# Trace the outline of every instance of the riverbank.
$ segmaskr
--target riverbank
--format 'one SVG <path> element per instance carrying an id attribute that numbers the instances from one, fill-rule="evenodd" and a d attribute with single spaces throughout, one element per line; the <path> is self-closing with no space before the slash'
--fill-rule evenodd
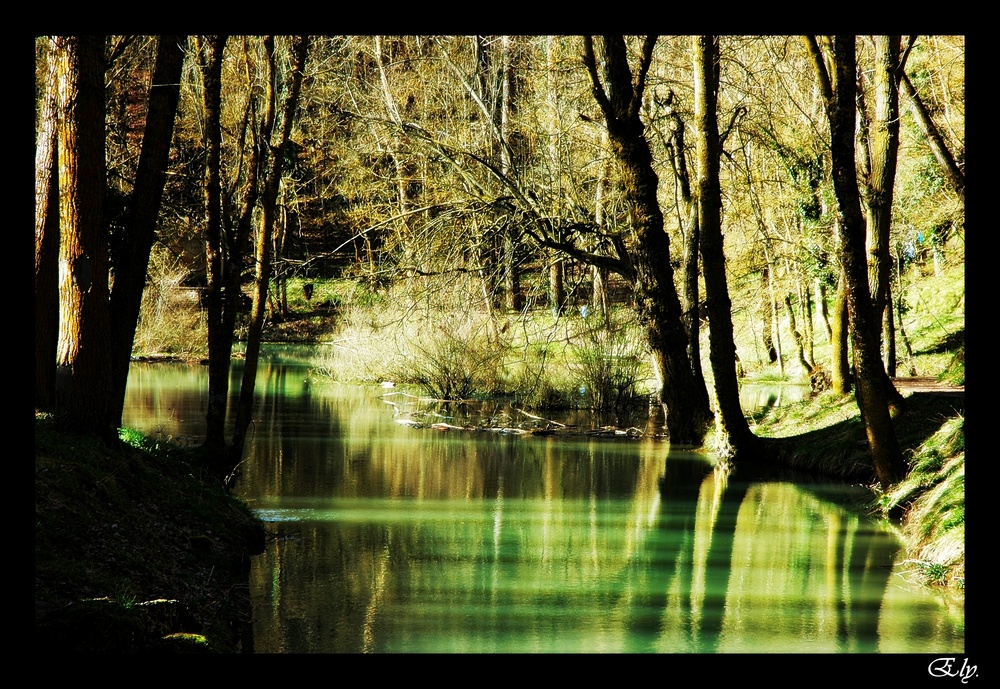
<path id="1" fill-rule="evenodd" d="M 802 402 L 769 410 L 758 419 L 754 430 L 759 436 L 775 439 L 781 450 L 783 464 L 792 468 L 831 476 L 872 486 L 871 513 L 886 519 L 898 527 L 914 580 L 927 585 L 964 593 L 965 573 L 965 516 L 964 387 L 933 390 L 922 388 L 908 389 L 904 382 L 896 382 L 906 400 L 906 410 L 893 420 L 899 444 L 909 464 L 908 477 L 884 493 L 875 483 L 875 473 L 854 395 L 838 396 L 831 392 L 815 396 Z"/>
<path id="2" fill-rule="evenodd" d="M 226 493 L 222 485 L 202 471 L 193 451 L 161 445 L 130 435 L 112 449 L 95 440 L 60 432 L 48 416 L 35 414 L 35 609 L 36 649 L 45 653 L 125 653 L 252 652 L 251 612 L 248 583 L 250 558 L 264 550 L 264 528 L 242 501 Z"/>

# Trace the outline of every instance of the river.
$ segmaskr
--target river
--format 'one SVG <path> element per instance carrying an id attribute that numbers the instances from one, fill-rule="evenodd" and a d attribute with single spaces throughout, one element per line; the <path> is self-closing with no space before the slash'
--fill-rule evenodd
<path id="1" fill-rule="evenodd" d="M 259 653 L 405 652 L 480 653 L 964 653 L 963 605 L 914 583 L 895 532 L 860 509 L 866 488 L 848 485 L 771 479 L 717 471 L 710 455 L 672 451 L 663 440 L 579 435 L 516 435 L 484 430 L 437 430 L 398 423 L 400 417 L 463 426 L 465 408 L 443 408 L 395 390 L 343 385 L 314 374 L 316 349 L 272 346 L 264 349 L 257 382 L 257 405 L 236 490 L 267 524 L 271 539 L 251 570 L 255 649 Z M 194 365 L 133 363 L 126 402 L 125 425 L 180 442 L 196 442 L 203 434 L 208 369 Z M 746 389 L 744 401 L 775 404 L 795 398 L 795 389 Z M 517 412 L 498 406 L 489 427 L 513 426 Z M 238 386 L 242 366 L 235 361 L 232 380 Z"/>

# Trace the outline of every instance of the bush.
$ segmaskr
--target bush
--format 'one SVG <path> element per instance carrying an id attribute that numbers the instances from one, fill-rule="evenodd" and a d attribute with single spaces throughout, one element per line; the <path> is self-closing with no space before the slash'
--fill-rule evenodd
<path id="1" fill-rule="evenodd" d="M 151 253 L 148 272 L 132 351 L 136 355 L 169 354 L 192 357 L 203 355 L 207 348 L 207 320 L 205 312 L 200 308 L 198 290 L 186 289 L 181 285 L 190 272 L 170 252 L 158 245 Z"/>
<path id="2" fill-rule="evenodd" d="M 508 343 L 493 336 L 485 317 L 478 318 L 472 314 L 455 314 L 440 317 L 443 322 L 425 322 L 417 339 L 411 343 L 405 371 L 400 371 L 398 377 L 420 385 L 432 395 L 440 399 L 462 399 L 478 395 L 500 394 L 504 391 L 503 362 L 509 348 Z"/>
<path id="3" fill-rule="evenodd" d="M 631 320 L 611 321 L 606 327 L 589 327 L 583 333 L 583 341 L 575 353 L 575 363 L 570 366 L 580 382 L 580 389 L 587 407 L 600 411 L 621 411 L 638 406 L 646 401 L 638 387 L 644 370 L 645 353 L 641 345 L 642 339 L 636 332 Z"/>

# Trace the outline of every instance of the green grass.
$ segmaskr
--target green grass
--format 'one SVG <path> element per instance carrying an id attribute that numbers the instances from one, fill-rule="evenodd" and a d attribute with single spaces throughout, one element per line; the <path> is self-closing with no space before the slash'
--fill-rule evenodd
<path id="1" fill-rule="evenodd" d="M 964 588 L 965 528 L 964 417 L 959 415 L 945 421 L 934 435 L 921 445 L 913 455 L 910 464 L 910 471 L 905 480 L 881 497 L 879 505 L 886 514 L 901 510 L 906 515 L 902 526 L 907 539 L 910 556 L 920 575 L 927 583 Z"/>

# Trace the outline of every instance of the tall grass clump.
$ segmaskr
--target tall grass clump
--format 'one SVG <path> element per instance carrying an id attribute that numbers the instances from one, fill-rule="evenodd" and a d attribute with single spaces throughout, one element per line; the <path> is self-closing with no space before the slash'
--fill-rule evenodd
<path id="1" fill-rule="evenodd" d="M 157 246 L 151 253 L 146 285 L 143 295 L 133 348 L 133 355 L 169 354 L 192 358 L 203 356 L 207 349 L 207 322 L 205 312 L 200 308 L 198 291 L 182 287 L 190 271 L 174 256 L 164 248 Z"/>
<path id="2" fill-rule="evenodd" d="M 575 351 L 570 368 L 578 380 L 585 407 L 600 411 L 619 411 L 635 407 L 647 402 L 645 393 L 639 387 L 644 378 L 644 363 L 648 358 L 642 344 L 643 340 L 633 319 L 618 317 L 611 320 L 608 324 L 586 323 Z"/>
<path id="3" fill-rule="evenodd" d="M 509 339 L 502 335 L 498 326 L 484 310 L 453 304 L 439 305 L 420 292 L 416 298 L 401 288 L 376 295 L 368 293 L 347 301 L 342 306 L 340 323 L 331 343 L 331 350 L 322 372 L 340 381 L 371 384 L 383 381 L 420 386 L 429 394 L 440 399 L 453 399 L 500 394 L 507 390 L 504 360 L 510 349 Z"/>
<path id="4" fill-rule="evenodd" d="M 397 377 L 419 385 L 432 396 L 446 400 L 501 394 L 506 391 L 503 369 L 504 359 L 509 350 L 509 342 L 492 332 L 486 317 L 474 312 L 439 314 L 432 322 L 422 322 L 415 338 L 410 342 L 404 369 L 397 372 Z"/>

